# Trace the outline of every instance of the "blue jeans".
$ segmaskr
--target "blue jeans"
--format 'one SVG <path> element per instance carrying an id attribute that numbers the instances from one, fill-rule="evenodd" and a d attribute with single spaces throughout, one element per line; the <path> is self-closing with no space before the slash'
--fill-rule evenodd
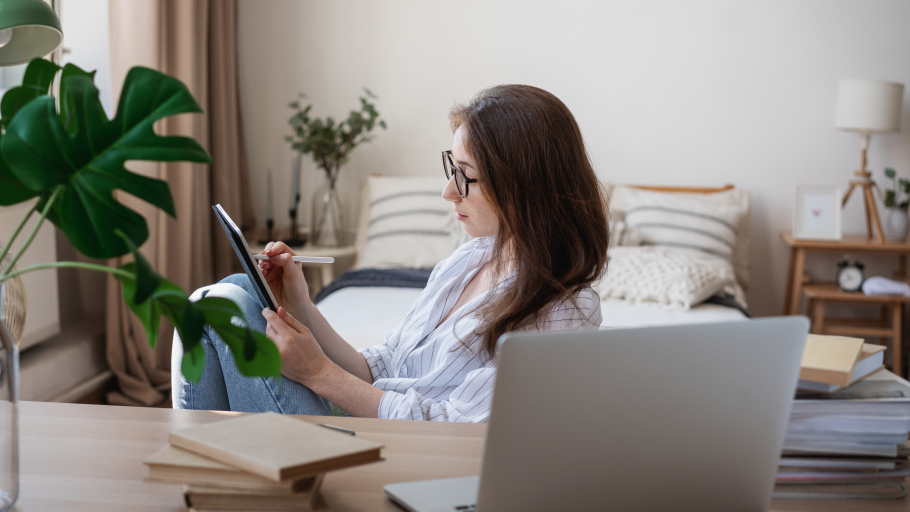
<path id="1" fill-rule="evenodd" d="M 210 327 L 206 327 L 201 341 L 205 354 L 205 365 L 199 382 L 194 384 L 186 379 L 180 370 L 183 354 L 183 344 L 175 329 L 172 353 L 172 379 L 173 405 L 175 409 L 225 410 L 248 412 L 263 412 L 270 411 L 289 414 L 322 415 L 333 415 L 329 403 L 306 387 L 284 377 L 245 377 L 238 371 L 229 348 Z M 246 274 L 234 274 L 216 284 L 198 289 L 190 298 L 195 301 L 204 296 L 227 298 L 236 303 L 243 312 L 250 327 L 261 332 L 265 331 L 266 323 L 261 313 L 264 307 L 258 298 Z"/>

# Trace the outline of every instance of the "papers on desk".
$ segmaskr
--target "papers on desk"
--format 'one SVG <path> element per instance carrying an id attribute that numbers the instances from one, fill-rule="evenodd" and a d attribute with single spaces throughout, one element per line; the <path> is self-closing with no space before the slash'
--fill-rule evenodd
<path id="1" fill-rule="evenodd" d="M 831 395 L 797 395 L 792 407 L 775 486 L 775 498 L 899 498 L 907 495 L 905 480 L 910 474 L 908 439 L 910 432 L 910 382 L 883 369 Z"/>

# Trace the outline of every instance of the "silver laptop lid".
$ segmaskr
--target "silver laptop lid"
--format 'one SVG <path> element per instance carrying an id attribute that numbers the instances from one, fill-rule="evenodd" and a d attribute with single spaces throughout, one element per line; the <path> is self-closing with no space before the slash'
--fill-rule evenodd
<path id="1" fill-rule="evenodd" d="M 768 510 L 776 469 L 809 325 L 806 317 L 784 317 L 731 323 L 583 332 L 515 333 L 502 337 L 497 380 L 483 462 L 477 511 L 572 510 L 695 510 L 699 511 Z"/>

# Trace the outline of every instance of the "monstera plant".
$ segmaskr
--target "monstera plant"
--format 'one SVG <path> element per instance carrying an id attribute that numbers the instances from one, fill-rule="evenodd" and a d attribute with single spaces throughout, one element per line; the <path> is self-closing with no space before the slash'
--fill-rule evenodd
<path id="1" fill-rule="evenodd" d="M 122 285 L 124 300 L 144 325 L 150 345 L 156 344 L 161 316 L 167 317 L 180 335 L 185 349 L 181 370 L 190 381 L 198 382 L 204 363 L 204 351 L 200 342 L 205 326 L 211 326 L 229 346 L 240 372 L 248 376 L 279 376 L 280 358 L 276 346 L 263 334 L 249 329 L 239 308 L 228 299 L 207 297 L 191 303 L 184 289 L 156 273 L 138 249 L 150 236 L 145 218 L 118 201 L 115 191 L 119 189 L 177 217 L 168 183 L 129 172 L 124 165 L 128 160 L 211 162 L 208 152 L 193 138 L 155 135 L 153 125 L 156 121 L 177 114 L 203 112 L 184 84 L 175 78 L 147 68 L 135 67 L 126 76 L 115 118 L 108 119 L 100 103 L 98 90 L 93 82 L 94 75 L 68 63 L 63 69 L 48 61 L 38 59 L 29 63 L 21 86 L 9 90 L 0 101 L 0 207 L 39 198 L 2 249 L 0 256 L 7 255 L 32 214 L 39 214 L 38 221 L 5 268 L 0 265 L 0 281 L 35 270 L 59 267 L 87 268 L 112 273 Z M 14 269 L 45 219 L 59 228 L 78 251 L 92 258 L 107 259 L 132 254 L 133 261 L 117 268 L 82 262 L 59 262 Z M 49 94 L 56 75 L 60 74 L 58 101 Z"/>

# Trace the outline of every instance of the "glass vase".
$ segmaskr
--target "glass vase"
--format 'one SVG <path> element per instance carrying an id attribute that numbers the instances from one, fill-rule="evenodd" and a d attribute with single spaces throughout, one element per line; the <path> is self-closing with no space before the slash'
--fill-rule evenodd
<path id="1" fill-rule="evenodd" d="M 18 420 L 19 380 L 19 358 L 17 341 L 7 328 L 7 319 L 13 316 L 16 312 L 11 312 L 13 300 L 17 300 L 16 307 L 24 307 L 24 294 L 21 303 L 13 296 L 19 293 L 15 290 L 17 277 L 0 283 L 0 510 L 4 511 L 12 508 L 18 498 L 19 486 L 19 455 Z"/>
<path id="2" fill-rule="evenodd" d="M 890 212 L 883 228 L 885 236 L 888 240 L 896 242 L 901 242 L 905 240 L 910 230 L 910 218 L 908 218 L 908 211 L 905 209 L 894 207 L 889 209 Z"/>
<path id="3" fill-rule="evenodd" d="M 334 181 L 327 181 L 315 191 L 312 200 L 312 223 L 310 239 L 313 245 L 333 247 L 345 245 L 347 241 L 344 218 L 343 206 L 337 191 Z"/>

